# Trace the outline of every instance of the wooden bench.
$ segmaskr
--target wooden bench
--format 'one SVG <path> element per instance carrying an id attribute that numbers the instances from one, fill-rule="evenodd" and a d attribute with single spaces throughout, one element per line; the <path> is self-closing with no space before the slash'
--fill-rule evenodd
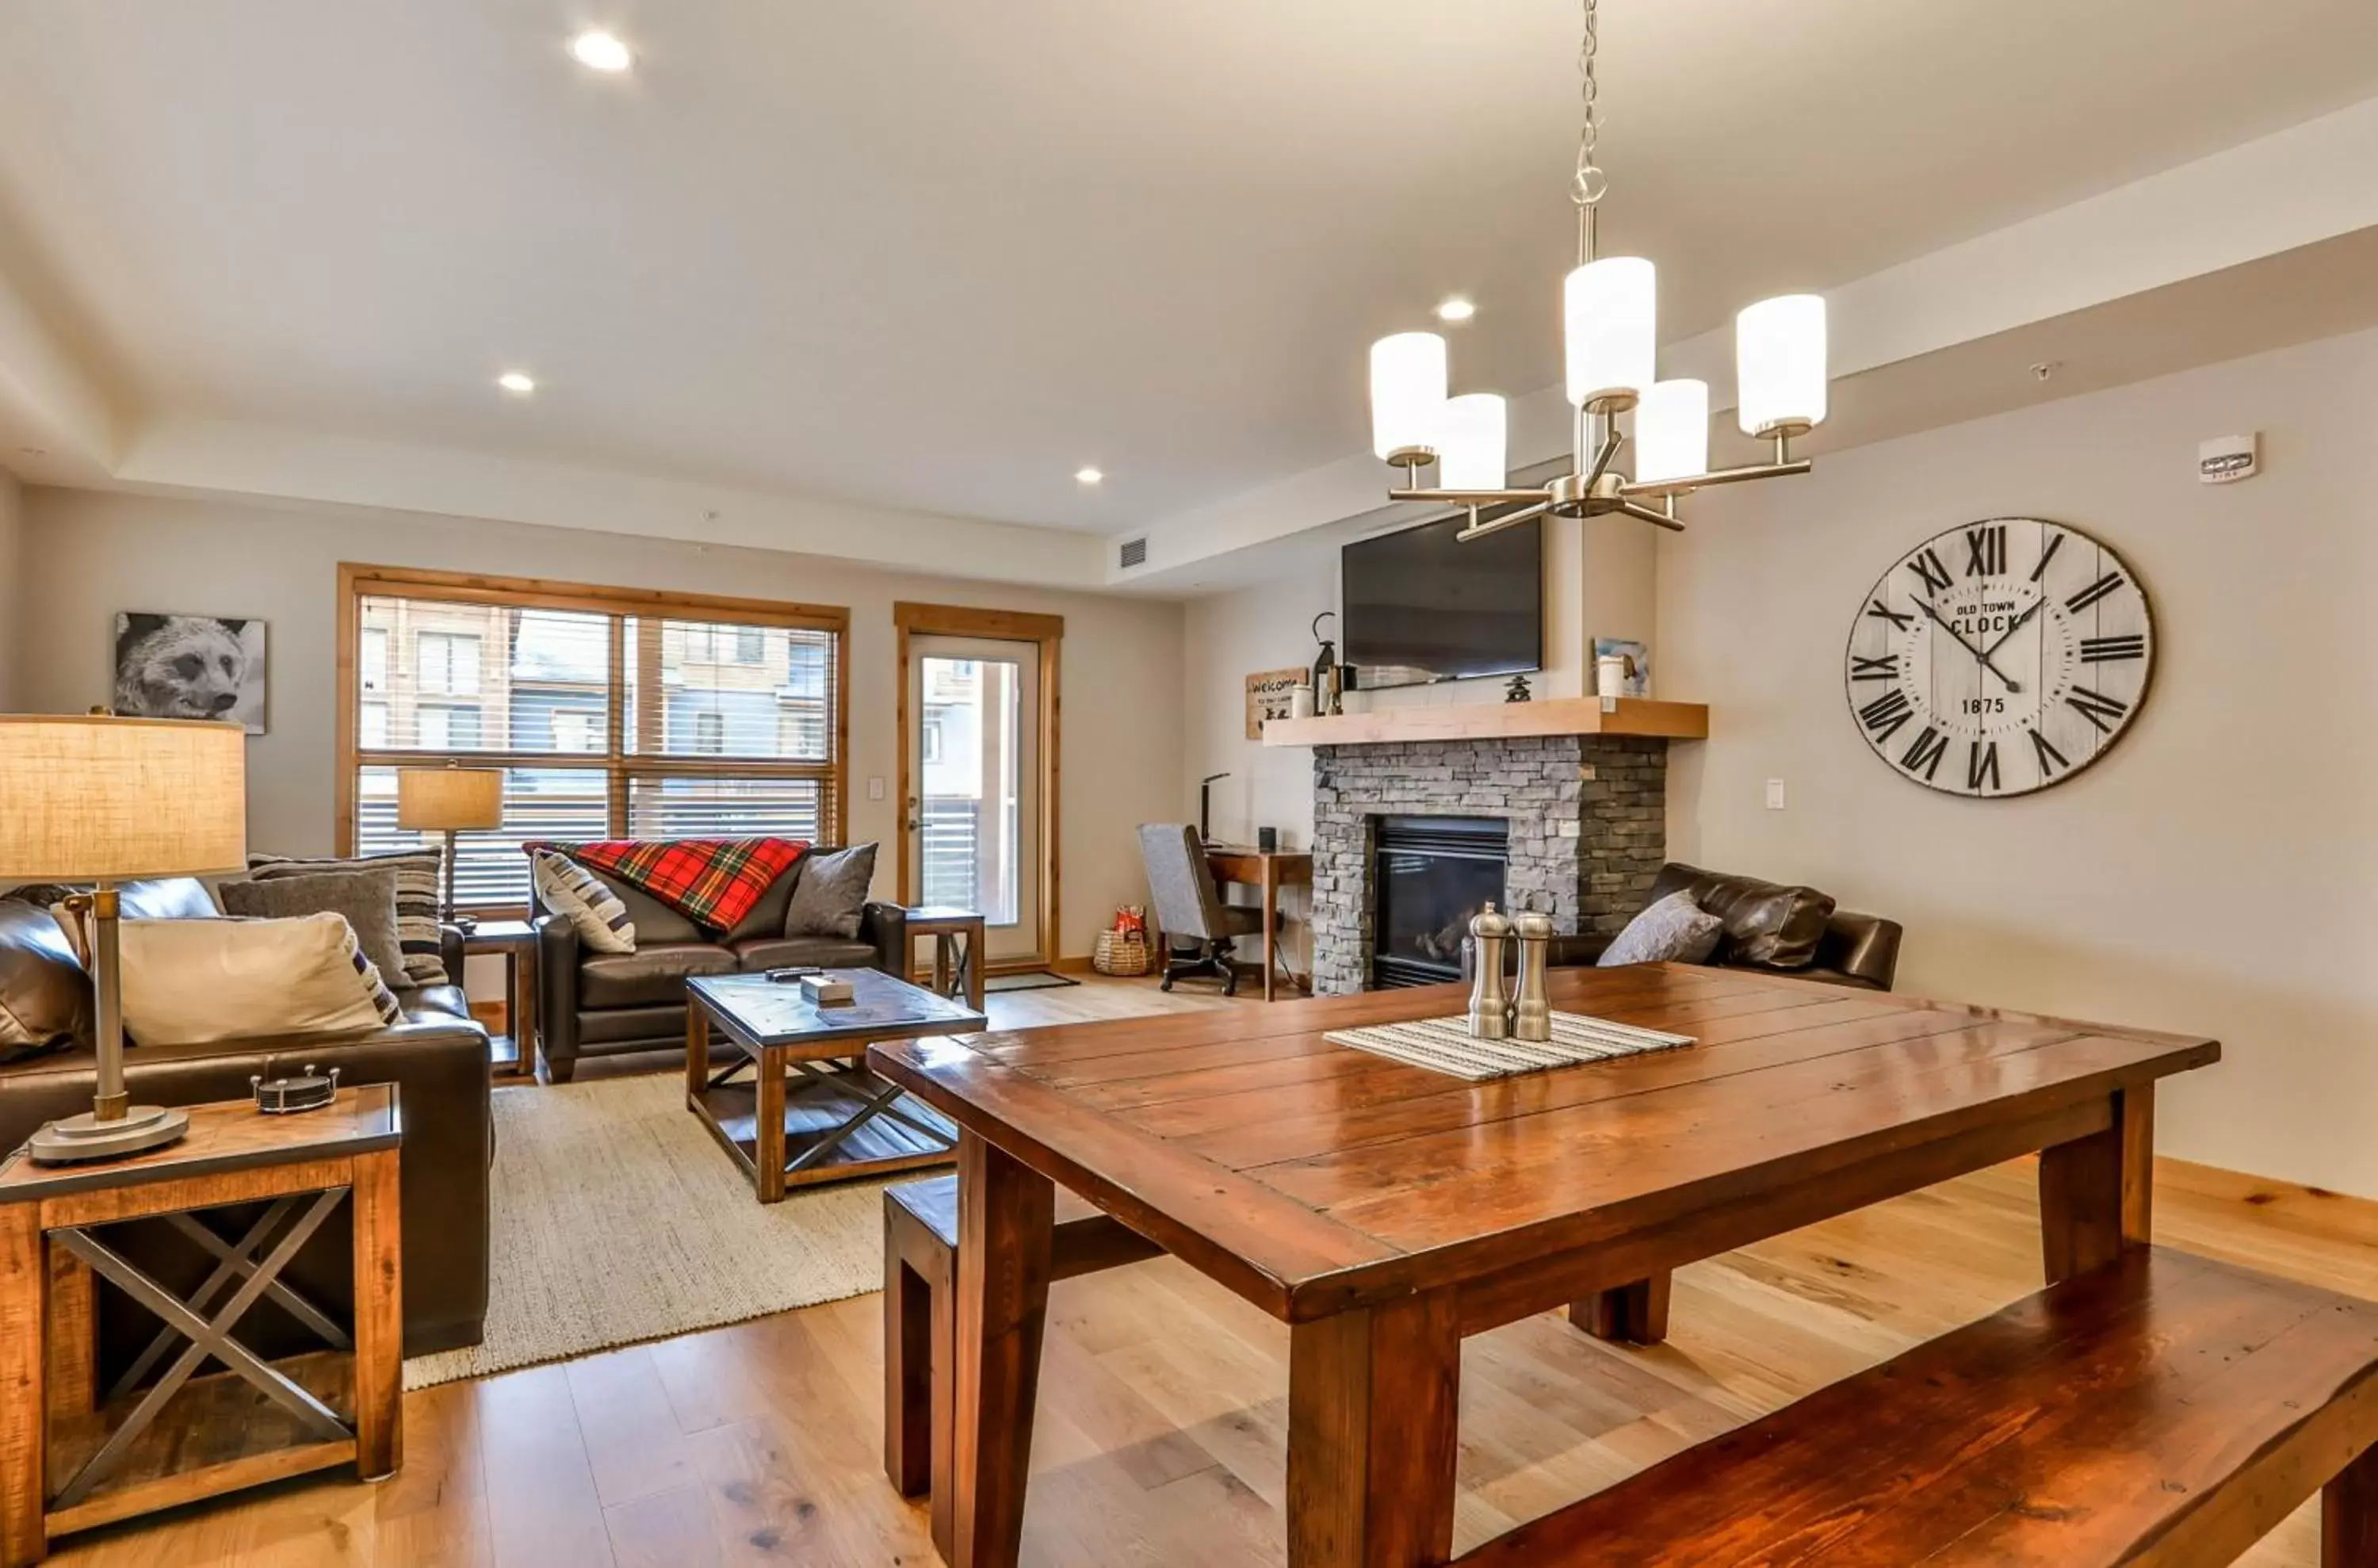
<path id="1" fill-rule="evenodd" d="M 954 1561 L 953 1466 L 955 1421 L 955 1289 L 958 1224 L 958 1183 L 955 1175 L 884 1188 L 885 1280 L 884 1303 L 884 1461 L 887 1474 L 904 1498 L 930 1492 L 931 1536 L 944 1561 Z M 1062 1280 L 1162 1255 L 1162 1248 L 1061 1188 L 1057 1194 L 1051 1278 Z"/>
<path id="2" fill-rule="evenodd" d="M 1822 1564 L 1827 1568 L 2086 1567 L 2131 1562 L 2188 1568 L 2232 1562 L 2318 1490 L 2323 1491 L 2324 1568 L 2378 1568 L 2378 1305 L 2161 1248 L 2135 1248 L 2110 1264 L 2073 1278 L 1505 1536 L 1457 1560 L 1465 1568 L 1559 1563 L 1706 1568 Z"/>

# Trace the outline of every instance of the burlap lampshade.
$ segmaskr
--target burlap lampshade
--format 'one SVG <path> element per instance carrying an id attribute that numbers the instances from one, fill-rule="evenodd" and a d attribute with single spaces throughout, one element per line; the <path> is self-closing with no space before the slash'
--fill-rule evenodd
<path id="1" fill-rule="evenodd" d="M 504 773 L 499 769 L 449 767 L 410 767 L 398 769 L 397 825 L 402 828 L 432 832 L 488 830 L 501 826 Z"/>
<path id="2" fill-rule="evenodd" d="M 21 881 L 95 882 L 234 872 L 245 867 L 245 739 L 240 726 L 222 723 L 89 716 L 0 716 L 0 878 Z"/>

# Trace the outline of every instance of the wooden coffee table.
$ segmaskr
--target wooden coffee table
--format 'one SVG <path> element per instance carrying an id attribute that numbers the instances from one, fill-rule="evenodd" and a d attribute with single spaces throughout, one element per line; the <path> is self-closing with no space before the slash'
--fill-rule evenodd
<path id="1" fill-rule="evenodd" d="M 948 1164 L 955 1158 L 955 1126 L 864 1065 L 869 1044 L 981 1031 L 989 1021 L 981 1012 L 874 970 L 835 971 L 855 985 L 852 1004 L 812 1006 L 799 985 L 772 981 L 763 973 L 695 977 L 688 981 L 687 1104 L 745 1171 L 763 1204 L 779 1202 L 792 1187 Z M 736 1059 L 714 1075 L 709 1043 L 714 1029 L 736 1048 Z"/>

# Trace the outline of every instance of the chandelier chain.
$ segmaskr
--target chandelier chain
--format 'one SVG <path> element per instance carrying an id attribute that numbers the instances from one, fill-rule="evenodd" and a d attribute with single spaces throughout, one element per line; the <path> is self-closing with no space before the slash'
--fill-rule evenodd
<path id="1" fill-rule="evenodd" d="M 1592 208 L 1607 194 L 1608 177 L 1596 160 L 1602 115 L 1598 101 L 1598 0 L 1582 0 L 1582 36 L 1577 61 L 1580 80 L 1581 123 L 1570 199 L 1580 208 Z"/>

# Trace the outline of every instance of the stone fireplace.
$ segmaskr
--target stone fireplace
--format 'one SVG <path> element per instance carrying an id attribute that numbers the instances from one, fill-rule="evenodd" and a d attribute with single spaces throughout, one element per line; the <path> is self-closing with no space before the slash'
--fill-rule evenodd
<path id="1" fill-rule="evenodd" d="M 1639 910 L 1663 859 L 1667 740 L 1642 736 L 1552 735 L 1324 744 L 1315 747 L 1313 969 L 1315 991 L 1332 995 L 1444 977 L 1411 966 L 1413 958 L 1442 967 L 1440 928 L 1450 917 L 1439 904 L 1475 899 L 1485 884 L 1478 855 L 1499 837 L 1503 892 L 1498 906 L 1543 911 L 1560 934 L 1615 934 Z M 1457 860 L 1435 892 L 1387 890 L 1388 951 L 1381 954 L 1383 876 L 1402 882 L 1403 861 L 1382 873 L 1382 837 L 1392 858 L 1400 840 Z M 1399 946 L 1415 940 L 1423 950 L 1405 954 Z"/>

